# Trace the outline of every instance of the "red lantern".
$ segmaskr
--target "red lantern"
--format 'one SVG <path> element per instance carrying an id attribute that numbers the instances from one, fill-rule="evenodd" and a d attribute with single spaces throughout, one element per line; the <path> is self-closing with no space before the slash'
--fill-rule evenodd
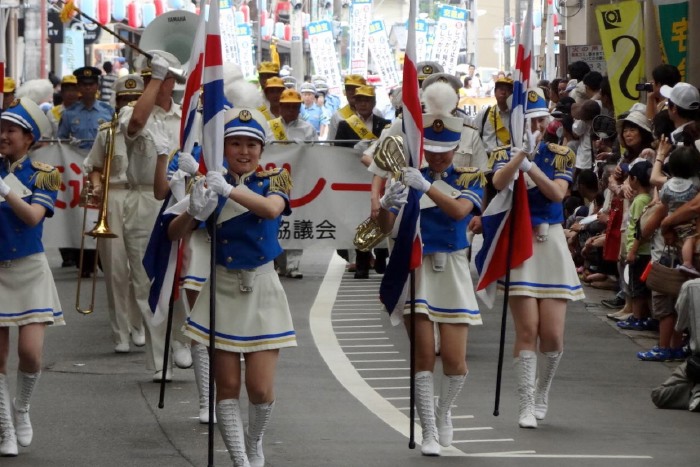
<path id="1" fill-rule="evenodd" d="M 105 25 L 110 22 L 111 18 L 111 0 L 98 0 L 98 4 L 97 19 L 100 24 Z"/>
<path id="2" fill-rule="evenodd" d="M 242 4 L 239 10 L 243 15 L 244 21 L 243 19 L 244 23 L 249 23 L 250 19 L 250 10 L 248 5 L 244 3 L 245 4 Z"/>
<path id="3" fill-rule="evenodd" d="M 164 13 L 164 4 L 163 0 L 154 0 L 155 9 L 156 11 L 155 12 L 156 16 L 159 16 Z"/>
<path id="4" fill-rule="evenodd" d="M 259 19 L 260 25 L 261 27 L 265 26 L 267 18 L 267 13 L 265 10 L 261 10 L 259 13 Z"/>
<path id="5" fill-rule="evenodd" d="M 284 40 L 289 41 L 291 40 L 291 37 L 292 29 L 290 24 L 285 24 L 284 28 L 284 32 L 283 34 Z"/>
<path id="6" fill-rule="evenodd" d="M 133 2 L 128 5 L 127 9 L 128 25 L 133 28 L 138 28 L 142 26 L 142 16 L 141 5 L 136 2 Z"/>
<path id="7" fill-rule="evenodd" d="M 559 24 L 559 18 L 557 14 L 553 14 L 552 17 L 553 25 L 555 29 Z"/>

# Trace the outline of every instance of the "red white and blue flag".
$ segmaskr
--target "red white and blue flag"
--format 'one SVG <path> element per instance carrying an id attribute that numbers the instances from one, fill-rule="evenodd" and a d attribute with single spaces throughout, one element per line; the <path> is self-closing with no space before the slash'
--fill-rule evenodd
<path id="1" fill-rule="evenodd" d="M 516 268 L 532 256 L 532 232 L 526 186 L 523 174 L 519 174 L 515 181 L 499 192 L 489 204 L 482 216 L 482 225 L 484 242 L 474 261 L 479 275 L 477 286 L 477 294 L 484 302 L 488 308 L 492 307 L 495 300 L 496 284 L 508 271 L 508 265 L 511 269 Z M 530 81 L 532 62 L 533 23 L 532 18 L 532 0 L 529 0 L 525 19 L 521 29 L 521 42 L 518 47 L 511 115 L 511 143 L 519 148 L 522 143 L 525 123 L 525 100 Z"/>
<path id="2" fill-rule="evenodd" d="M 422 261 L 422 246 L 419 227 L 420 209 L 419 203 L 420 193 L 414 189 L 410 189 L 406 205 L 402 209 L 398 232 L 388 265 L 380 285 L 380 300 L 392 317 L 392 322 L 398 324 L 407 295 L 407 280 L 410 272 L 419 267 Z M 411 166 L 420 169 L 423 160 L 422 111 L 420 102 L 416 58 L 416 36 L 417 0 L 411 0 L 408 22 L 408 32 L 403 71 L 402 98 L 403 102 L 403 122 L 404 144 Z"/>
<path id="3" fill-rule="evenodd" d="M 205 22 L 206 9 L 201 10 L 200 19 L 190 60 L 190 67 L 183 102 L 180 141 L 183 152 L 191 152 L 198 133 L 197 127 L 203 119 L 204 126 L 202 133 L 202 156 L 200 160 L 200 172 L 205 174 L 207 167 L 217 168 L 223 166 L 224 94 L 223 66 L 219 16 L 219 1 L 213 0 L 209 8 L 209 19 Z M 164 203 L 151 236 L 143 262 L 145 268 L 151 282 L 149 305 L 154 314 L 153 319 L 154 325 L 166 319 L 171 298 L 177 299 L 178 291 L 175 280 L 179 276 L 182 254 L 181 242 L 169 240 L 167 234 L 168 223 L 177 213 L 177 208 L 182 206 L 184 201 L 172 207 L 171 196 Z M 203 118 L 198 118 L 197 107 L 202 87 L 204 89 L 203 100 Z"/>

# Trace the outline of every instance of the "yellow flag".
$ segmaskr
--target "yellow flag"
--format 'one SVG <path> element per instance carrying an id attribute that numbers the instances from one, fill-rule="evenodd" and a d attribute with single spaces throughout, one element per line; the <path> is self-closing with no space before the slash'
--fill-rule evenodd
<path id="1" fill-rule="evenodd" d="M 279 54 L 277 50 L 276 43 L 276 39 L 272 39 L 270 43 L 270 49 L 271 61 L 279 66 L 280 64 L 280 59 Z"/>
<path id="2" fill-rule="evenodd" d="M 65 23 L 69 22 L 78 11 L 74 4 L 74 0 L 68 0 L 63 3 L 64 5 L 60 12 L 59 16 L 61 21 Z"/>

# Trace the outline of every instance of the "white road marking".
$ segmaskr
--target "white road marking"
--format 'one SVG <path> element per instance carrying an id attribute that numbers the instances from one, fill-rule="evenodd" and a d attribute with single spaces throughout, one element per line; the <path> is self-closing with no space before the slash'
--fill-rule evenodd
<path id="1" fill-rule="evenodd" d="M 514 439 L 510 438 L 505 438 L 501 439 L 480 439 L 458 440 L 453 440 L 452 443 L 454 444 L 473 443 L 477 443 L 500 442 L 514 442 Z"/>

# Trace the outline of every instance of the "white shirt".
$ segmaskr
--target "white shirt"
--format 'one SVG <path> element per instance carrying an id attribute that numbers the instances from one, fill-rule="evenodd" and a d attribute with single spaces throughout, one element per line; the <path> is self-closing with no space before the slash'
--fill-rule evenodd
<path id="1" fill-rule="evenodd" d="M 492 119 L 484 116 L 489 112 L 490 112 L 491 106 L 480 110 L 474 120 L 475 125 L 480 133 L 486 151 L 489 152 L 502 145 L 498 140 Z M 504 127 L 510 131 L 510 109 L 504 112 L 499 109 L 498 108 L 499 114 Z"/>
<path id="2" fill-rule="evenodd" d="M 290 141 L 318 141 L 318 136 L 312 124 L 298 118 L 290 123 L 286 123 L 283 118 L 281 120 L 284 127 L 287 138 Z"/>

